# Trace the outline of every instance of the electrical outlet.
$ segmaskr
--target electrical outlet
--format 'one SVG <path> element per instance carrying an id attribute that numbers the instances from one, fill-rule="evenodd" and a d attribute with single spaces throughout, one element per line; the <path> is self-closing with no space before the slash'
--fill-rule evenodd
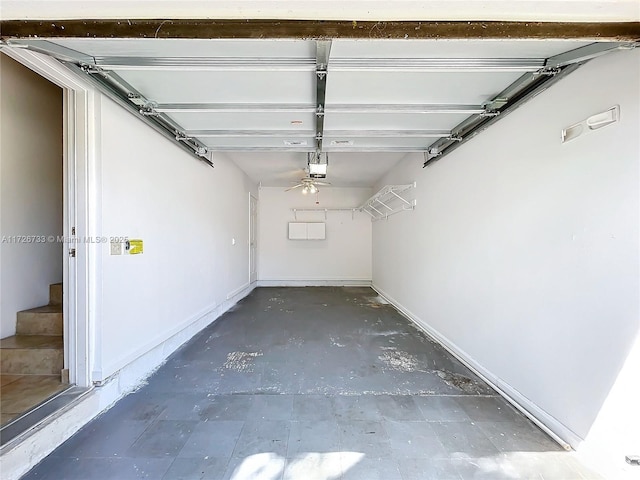
<path id="1" fill-rule="evenodd" d="M 110 255 L 121 255 L 123 254 L 122 243 L 120 242 L 111 242 L 110 245 Z"/>

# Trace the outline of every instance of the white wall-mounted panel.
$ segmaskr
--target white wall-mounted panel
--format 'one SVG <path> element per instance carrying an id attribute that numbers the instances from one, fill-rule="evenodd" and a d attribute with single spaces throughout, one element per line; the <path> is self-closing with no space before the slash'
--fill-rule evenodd
<path id="1" fill-rule="evenodd" d="M 326 223 L 322 222 L 309 222 L 305 225 L 307 225 L 307 240 L 322 240 L 326 239 Z"/>
<path id="2" fill-rule="evenodd" d="M 507 86 L 521 76 L 521 72 L 475 72 L 453 73 L 389 72 L 330 72 L 328 76 L 326 104 L 370 103 L 443 104 L 481 104 L 499 93 Z"/>
<path id="3" fill-rule="evenodd" d="M 289 222 L 288 227 L 288 236 L 289 240 L 307 240 L 307 223 L 301 222 Z"/>
<path id="4" fill-rule="evenodd" d="M 136 88 L 150 100 L 160 103 L 258 103 L 266 101 L 273 103 L 313 103 L 315 98 L 315 74 L 309 72 L 253 71 L 213 71 L 115 70 L 121 77 Z"/>
<path id="5" fill-rule="evenodd" d="M 213 112 L 199 113 L 173 112 L 167 114 L 186 130 L 215 130 L 219 129 L 230 130 L 238 129 L 251 130 L 306 130 L 315 129 L 315 122 L 316 118 L 314 113 L 279 112 L 259 113 L 250 112 L 246 113 Z"/>
<path id="6" fill-rule="evenodd" d="M 326 223 L 322 222 L 289 222 L 288 227 L 288 236 L 289 240 L 324 240 L 326 237 Z"/>
<path id="7" fill-rule="evenodd" d="M 242 39 L 238 40 L 228 39 L 164 39 L 160 38 L 122 39 L 85 39 L 79 38 L 59 39 L 55 38 L 53 42 L 86 54 L 94 56 L 124 56 L 160 58 L 165 57 L 260 57 L 315 58 L 316 53 L 315 42 L 306 40 L 254 40 Z"/>

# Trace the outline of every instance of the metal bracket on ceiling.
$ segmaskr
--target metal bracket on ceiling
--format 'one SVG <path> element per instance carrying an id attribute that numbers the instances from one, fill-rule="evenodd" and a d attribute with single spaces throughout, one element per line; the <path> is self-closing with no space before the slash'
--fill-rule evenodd
<path id="1" fill-rule="evenodd" d="M 331 40 L 320 40 L 316 42 L 316 129 L 316 150 L 321 152 L 323 147 L 324 127 L 324 115 L 326 94 L 327 74 L 331 45 Z"/>
<path id="2" fill-rule="evenodd" d="M 500 111 L 496 110 L 486 110 L 478 115 L 481 117 L 495 117 L 499 115 L 500 113 Z"/>
<path id="3" fill-rule="evenodd" d="M 446 140 L 453 142 L 462 142 L 463 138 L 462 136 L 455 134 L 449 135 L 451 136 L 446 137 Z"/>
<path id="4" fill-rule="evenodd" d="M 130 92 L 127 94 L 127 98 L 133 103 L 141 107 L 145 106 L 148 102 L 143 96 L 136 92 Z"/>
<path id="5" fill-rule="evenodd" d="M 98 66 L 93 64 L 91 64 L 83 63 L 79 65 L 80 69 L 85 73 L 91 75 L 100 75 L 105 76 L 107 75 L 105 70 L 104 70 Z"/>
<path id="6" fill-rule="evenodd" d="M 438 157 L 442 155 L 442 152 L 440 151 L 436 148 L 430 148 L 429 150 L 423 153 L 425 164 L 432 159 Z"/>
<path id="7" fill-rule="evenodd" d="M 209 152 L 209 149 L 201 146 L 196 148 L 196 153 L 197 155 L 202 157 L 206 157 Z"/>
<path id="8" fill-rule="evenodd" d="M 535 76 L 542 76 L 540 75 L 549 76 L 555 76 L 561 72 L 561 68 L 557 67 L 545 67 L 532 74 Z"/>
<path id="9" fill-rule="evenodd" d="M 176 132 L 176 136 L 175 137 L 176 141 L 187 141 L 191 140 L 191 137 L 187 136 L 184 132 Z"/>
<path id="10" fill-rule="evenodd" d="M 507 97 L 498 96 L 492 100 L 483 104 L 484 110 L 485 112 L 490 111 L 497 111 L 503 107 L 508 104 L 509 100 Z"/>
<path id="11" fill-rule="evenodd" d="M 150 102 L 141 107 L 139 111 L 141 115 L 146 116 L 158 116 L 159 114 L 156 110 L 155 108 L 156 104 L 152 102 Z"/>

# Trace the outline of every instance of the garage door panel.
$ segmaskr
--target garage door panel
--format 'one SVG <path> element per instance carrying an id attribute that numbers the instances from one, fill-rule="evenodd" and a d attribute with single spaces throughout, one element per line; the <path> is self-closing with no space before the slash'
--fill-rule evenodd
<path id="1" fill-rule="evenodd" d="M 374 104 L 389 103 L 418 104 L 481 104 L 500 93 L 503 89 L 521 76 L 522 72 L 433 72 L 429 73 L 419 72 L 333 72 L 328 76 L 327 93 L 327 104 L 360 103 L 370 103 Z"/>
<path id="2" fill-rule="evenodd" d="M 367 129 L 380 130 L 438 130 L 445 129 L 450 130 L 468 117 L 468 114 L 405 114 L 369 113 L 359 114 L 327 113 L 325 116 L 325 130 Z M 330 105 L 326 107 L 330 110 Z"/>
<path id="3" fill-rule="evenodd" d="M 285 72 L 281 71 L 265 72 L 221 71 L 184 71 L 162 70 L 116 70 L 115 73 L 133 86 L 148 99 L 160 103 L 257 103 L 264 102 L 267 97 L 271 103 L 313 103 L 315 96 L 315 74 L 308 72 Z"/>
<path id="4" fill-rule="evenodd" d="M 315 128 L 315 113 L 277 112 L 267 112 L 246 113 L 238 112 L 216 112 L 198 113 L 175 112 L 167 114 L 186 130 L 217 130 L 221 129 L 242 130 L 307 130 Z"/>
<path id="5" fill-rule="evenodd" d="M 313 137 L 266 137 L 210 137 L 200 136 L 198 137 L 206 146 L 216 150 L 248 150 L 263 149 L 267 150 L 274 149 L 300 151 L 314 151 L 316 143 Z"/>
<path id="6" fill-rule="evenodd" d="M 436 138 L 424 138 L 382 137 L 360 137 L 356 138 L 344 136 L 345 137 L 331 136 L 327 133 L 323 144 L 325 150 L 329 152 L 336 151 L 367 151 L 367 149 L 377 150 L 400 151 L 404 150 L 411 151 L 424 151 Z"/>

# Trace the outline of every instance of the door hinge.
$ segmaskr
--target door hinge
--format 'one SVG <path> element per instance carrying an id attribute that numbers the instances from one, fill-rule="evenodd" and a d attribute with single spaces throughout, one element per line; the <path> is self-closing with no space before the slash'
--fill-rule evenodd
<path id="1" fill-rule="evenodd" d="M 75 236 L 76 232 L 76 228 L 74 227 L 72 227 L 71 230 L 71 235 L 74 236 Z"/>
<path id="2" fill-rule="evenodd" d="M 72 257 L 76 257 L 76 249 L 74 248 L 69 250 L 69 256 Z"/>

